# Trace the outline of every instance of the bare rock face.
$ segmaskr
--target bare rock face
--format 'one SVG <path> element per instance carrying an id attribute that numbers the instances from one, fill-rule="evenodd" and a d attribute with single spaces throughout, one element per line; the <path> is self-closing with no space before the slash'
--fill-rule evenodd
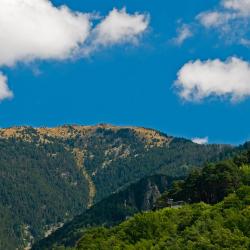
<path id="1" fill-rule="evenodd" d="M 144 210 L 146 211 L 151 209 L 153 205 L 156 201 L 161 195 L 160 190 L 159 192 L 158 186 L 154 183 L 153 183 L 149 180 L 147 187 L 147 191 L 145 193 L 143 202 L 142 206 L 142 210 Z"/>

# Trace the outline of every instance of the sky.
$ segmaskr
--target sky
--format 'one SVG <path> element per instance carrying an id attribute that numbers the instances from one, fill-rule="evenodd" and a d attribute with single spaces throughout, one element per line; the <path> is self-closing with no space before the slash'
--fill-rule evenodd
<path id="1" fill-rule="evenodd" d="M 169 135 L 193 139 L 197 143 L 221 143 L 240 144 L 250 139 L 249 125 L 250 121 L 250 37 L 249 29 L 250 15 L 250 0 L 211 0 L 207 1 L 195 0 L 80 0 L 0 0 L 0 127 L 25 125 L 38 127 L 71 124 L 89 125 L 103 123 L 139 126 L 157 129 Z"/>

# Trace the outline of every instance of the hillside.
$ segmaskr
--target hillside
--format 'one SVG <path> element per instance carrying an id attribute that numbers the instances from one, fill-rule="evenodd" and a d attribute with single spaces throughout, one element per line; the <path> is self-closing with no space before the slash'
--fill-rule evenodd
<path id="1" fill-rule="evenodd" d="M 85 212 L 78 216 L 51 235 L 34 245 L 32 249 L 37 250 L 49 250 L 56 246 L 74 246 L 77 240 L 82 236 L 82 232 L 88 227 L 101 225 L 110 226 L 115 225 L 136 213 L 144 211 L 151 210 L 156 202 L 172 183 L 172 179 L 162 175 L 158 175 L 144 178 L 138 182 L 130 185 L 124 190 L 112 195 L 96 204 Z"/>
<path id="2" fill-rule="evenodd" d="M 150 249 L 155 250 L 161 249 L 178 250 L 190 250 L 195 249 L 218 250 L 227 249 L 248 250 L 250 247 L 250 210 L 249 206 L 250 192 L 250 187 L 243 187 L 235 193 L 229 196 L 222 202 L 213 206 L 202 203 L 184 206 L 178 209 L 168 208 L 154 212 L 148 212 L 143 214 L 139 214 L 117 226 L 110 229 L 102 227 L 87 230 L 82 238 L 72 250 L 119 250 L 121 249 L 142 250 Z"/>
<path id="3" fill-rule="evenodd" d="M 208 161 L 216 161 L 226 157 L 231 154 L 234 148 L 222 145 L 201 145 L 195 144 L 188 140 L 171 137 L 155 130 L 135 127 L 117 127 L 103 124 L 95 126 L 65 126 L 54 128 L 43 128 L 21 127 L 0 129 L 0 208 L 1 217 L 0 242 L 0 249 L 13 250 L 18 246 L 24 246 L 49 234 L 75 216 L 83 212 L 94 204 L 120 189 L 146 176 L 157 174 L 163 174 L 173 177 L 187 175 L 193 166 L 199 166 Z"/>
<path id="4" fill-rule="evenodd" d="M 62 222 L 83 210 L 87 203 L 88 192 L 87 183 L 78 170 L 77 166 L 73 157 L 64 147 L 57 143 L 41 145 L 13 139 L 1 139 L 0 142 L 0 210 L 0 249 L 15 249 L 16 246 L 22 244 L 22 241 L 29 241 L 36 237 L 43 237 L 43 232 L 47 231 L 51 226 L 56 227 Z"/>
<path id="5" fill-rule="evenodd" d="M 75 246 L 70 250 L 92 250 L 133 249 L 137 250 L 156 249 L 154 250 L 163 249 L 183 250 L 196 249 L 233 249 L 246 250 L 250 249 L 250 150 L 229 160 L 216 163 L 217 164 L 209 163 L 201 170 L 196 170 L 187 177 L 184 181 L 172 183 L 171 188 L 167 188 L 155 203 L 154 209 L 164 208 L 153 212 L 139 213 L 117 226 L 111 228 L 104 224 L 98 227 L 93 227 L 89 229 L 82 227 L 82 238 L 78 236 L 75 240 Z M 80 218 L 76 218 L 71 225 L 71 232 L 74 227 L 79 229 L 77 222 L 82 220 Z M 176 206 L 173 202 L 169 203 L 171 198 L 175 201 L 185 200 L 186 204 L 182 202 L 182 205 Z M 40 249 L 58 249 L 63 250 L 65 246 L 53 248 L 52 244 L 45 248 Z"/>

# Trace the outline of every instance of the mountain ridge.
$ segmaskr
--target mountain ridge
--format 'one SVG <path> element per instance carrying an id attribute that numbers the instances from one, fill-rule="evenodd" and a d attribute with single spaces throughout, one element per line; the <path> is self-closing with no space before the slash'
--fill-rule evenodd
<path id="1" fill-rule="evenodd" d="M 121 129 L 127 129 L 132 130 L 139 136 L 143 139 L 148 141 L 149 146 L 160 146 L 174 138 L 156 130 L 148 128 L 132 126 L 116 126 L 109 124 L 98 124 L 93 126 L 83 125 L 65 125 L 54 127 L 39 127 L 35 128 L 31 126 L 17 126 L 6 128 L 0 128 L 0 137 L 7 138 L 16 137 L 14 138 L 27 139 L 25 136 L 26 132 L 33 131 L 33 135 L 38 135 L 43 139 L 48 137 L 52 137 L 64 139 L 74 138 L 78 135 L 86 136 L 97 131 L 99 129 L 103 129 L 117 131 Z"/>
<path id="2" fill-rule="evenodd" d="M 7 227 L 0 241 L 0 248 L 10 250 L 9 244 L 23 246 L 23 236 L 29 227 L 30 233 L 36 240 L 42 238 L 49 228 L 65 222 L 115 192 L 147 176 L 161 174 L 173 177 L 187 175 L 193 167 L 201 167 L 206 161 L 217 161 L 226 157 L 235 151 L 235 147 L 224 145 L 198 145 L 186 139 L 173 137 L 152 129 L 125 126 L 125 127 L 101 124 L 94 126 L 74 126 L 70 125 L 53 128 L 36 128 L 23 126 L 0 129 L 0 184 L 0 204 L 2 215 L 8 223 L 2 224 L 3 228 Z M 13 202 L 21 199 L 23 203 L 13 206 Z M 55 200 L 60 200 L 61 205 L 59 208 Z"/>

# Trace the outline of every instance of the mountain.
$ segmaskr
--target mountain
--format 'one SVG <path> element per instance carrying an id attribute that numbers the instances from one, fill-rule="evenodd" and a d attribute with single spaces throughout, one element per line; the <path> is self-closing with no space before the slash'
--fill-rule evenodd
<path id="1" fill-rule="evenodd" d="M 202 169 L 197 169 L 193 172 L 184 180 L 165 183 L 165 189 L 163 182 L 162 194 L 157 195 L 159 199 L 153 199 L 151 206 L 147 206 L 148 209 L 152 208 L 161 210 L 138 213 L 130 218 L 123 216 L 124 222 L 119 225 L 112 226 L 108 221 L 112 221 L 112 215 L 116 216 L 120 211 L 120 206 L 113 206 L 117 200 L 112 196 L 103 202 L 101 206 L 96 204 L 97 213 L 91 218 L 87 212 L 76 218 L 70 223 L 59 230 L 50 237 L 42 241 L 38 248 L 34 247 L 34 250 L 44 250 L 51 249 L 60 250 L 67 249 L 68 243 L 71 242 L 71 250 L 83 250 L 136 249 L 171 249 L 175 250 L 204 249 L 239 249 L 246 250 L 250 249 L 250 151 L 247 151 L 229 160 L 208 164 Z M 139 200 L 145 201 L 144 189 L 147 197 L 152 194 L 153 186 L 147 184 L 147 179 L 143 179 L 138 185 L 131 186 L 129 194 L 134 188 L 141 192 L 142 197 L 138 196 Z M 126 200 L 129 199 L 130 195 L 125 196 L 120 193 L 120 200 L 119 204 L 126 208 L 122 199 Z M 99 221 L 98 211 L 102 211 L 101 215 L 107 215 L 106 220 Z M 95 227 L 90 223 L 91 228 L 86 228 L 89 222 L 96 219 Z M 146 186 L 140 184 L 146 182 Z M 145 202 L 139 202 L 139 204 L 145 204 Z M 135 201 L 133 194 L 132 201 Z M 142 212 L 140 209 L 136 212 Z"/>
<path id="2" fill-rule="evenodd" d="M 64 226 L 48 237 L 35 244 L 32 249 L 37 250 L 49 250 L 56 246 L 74 246 L 76 242 L 81 237 L 84 230 L 89 227 L 96 226 L 113 226 L 133 215 L 139 212 L 151 210 L 156 202 L 172 183 L 172 178 L 169 178 L 163 175 L 154 175 L 156 176 L 146 177 L 136 183 L 132 184 L 123 190 L 116 193 L 97 203 L 80 215 L 75 217 L 72 221 L 64 225 Z"/>
<path id="3" fill-rule="evenodd" d="M 158 174 L 162 174 L 172 177 L 186 176 L 194 166 L 199 166 L 208 161 L 217 161 L 226 157 L 234 152 L 235 148 L 224 145 L 199 145 L 185 139 L 172 137 L 151 129 L 135 127 L 118 127 L 102 124 L 95 126 L 64 126 L 53 128 L 16 127 L 12 128 L 0 129 L 0 214 L 1 218 L 0 225 L 0 249 L 10 250 L 23 247 L 32 242 L 48 235 L 63 224 L 113 193 L 147 176 Z"/>

